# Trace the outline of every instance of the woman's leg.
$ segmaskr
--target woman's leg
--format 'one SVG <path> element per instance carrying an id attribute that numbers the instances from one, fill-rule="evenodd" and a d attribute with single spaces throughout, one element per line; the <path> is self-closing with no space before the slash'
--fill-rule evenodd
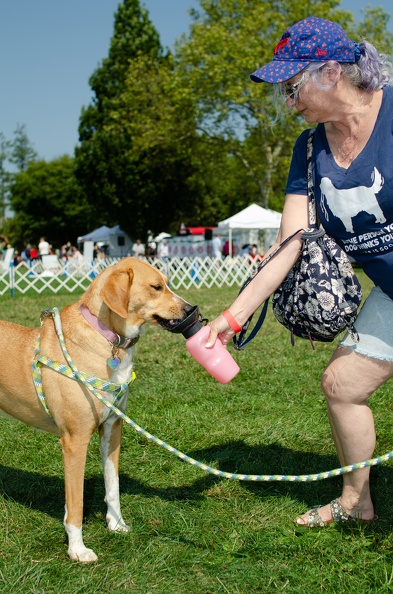
<path id="1" fill-rule="evenodd" d="M 326 398 L 330 423 L 333 437 L 339 458 L 342 465 L 348 465 L 371 458 L 375 447 L 375 434 L 373 416 L 368 404 L 368 397 L 383 383 L 393 375 L 393 363 L 372 358 L 362 355 L 343 347 L 339 347 L 335 352 L 322 377 L 322 388 Z M 351 515 L 367 520 L 374 518 L 374 511 L 369 488 L 369 467 L 343 475 L 343 490 L 339 502 L 346 511 Z M 332 521 L 330 503 L 317 511 L 324 522 Z M 298 524 L 307 524 L 309 512 L 296 519 Z"/>

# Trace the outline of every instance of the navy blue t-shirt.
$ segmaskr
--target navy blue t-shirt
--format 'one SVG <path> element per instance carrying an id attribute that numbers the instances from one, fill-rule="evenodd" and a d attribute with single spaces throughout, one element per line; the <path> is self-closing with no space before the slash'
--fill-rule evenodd
<path id="1" fill-rule="evenodd" d="M 393 299 L 393 87 L 384 87 L 381 108 L 371 136 L 363 150 L 353 161 L 347 170 L 342 168 L 335 162 L 328 143 L 323 125 L 319 123 L 315 129 L 313 159 L 314 188 L 318 215 L 321 223 L 330 236 L 334 238 L 341 247 L 360 264 L 371 280 Z M 299 137 L 294 147 L 291 165 L 285 193 L 307 195 L 307 167 L 306 158 L 308 131 L 306 130 Z"/>

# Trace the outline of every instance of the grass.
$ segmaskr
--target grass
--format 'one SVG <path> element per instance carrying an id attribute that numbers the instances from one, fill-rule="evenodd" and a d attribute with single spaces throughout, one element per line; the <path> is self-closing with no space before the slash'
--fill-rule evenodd
<path id="1" fill-rule="evenodd" d="M 329 501 L 340 493 L 340 477 L 314 483 L 249 483 L 221 480 L 181 461 L 125 426 L 121 462 L 121 498 L 124 517 L 133 530 L 124 536 L 106 531 L 103 483 L 97 438 L 93 439 L 88 455 L 85 486 L 84 542 L 100 555 L 97 563 L 85 566 L 68 560 L 62 523 L 64 502 L 63 475 L 60 446 L 55 438 L 9 420 L 0 418 L 0 511 L 2 519 L 0 542 L 0 593 L 27 594 L 119 592 L 131 591 L 139 594 L 241 594 L 279 592 L 342 593 L 391 592 L 393 588 L 392 486 L 393 474 L 390 462 L 372 469 L 372 489 L 380 521 L 371 527 L 333 527 L 315 532 L 294 527 L 293 518 L 313 505 Z M 187 354 L 183 337 L 150 328 L 137 345 L 135 367 L 137 379 L 132 388 L 127 414 L 144 428 L 194 458 L 226 471 L 259 474 L 301 474 L 329 470 L 339 466 L 330 434 L 324 401 L 319 385 L 321 373 L 336 345 L 318 343 L 314 352 L 307 341 L 298 339 L 292 349 L 288 332 L 277 323 L 270 312 L 267 321 L 255 340 L 241 353 L 233 353 L 242 370 L 229 385 L 222 386 L 212 378 Z M 32 326 L 37 325 L 40 312 L 49 307 L 61 307 L 77 298 L 66 294 L 29 297 L 3 297 L 0 303 L 0 318 Z M 370 400 L 376 420 L 378 455 L 392 449 L 390 390 L 389 382 Z M 192 303 L 198 303 L 204 315 L 211 319 L 235 298 L 236 288 L 187 290 L 181 294 Z M 365 277 L 359 273 L 363 286 L 369 290 Z"/>

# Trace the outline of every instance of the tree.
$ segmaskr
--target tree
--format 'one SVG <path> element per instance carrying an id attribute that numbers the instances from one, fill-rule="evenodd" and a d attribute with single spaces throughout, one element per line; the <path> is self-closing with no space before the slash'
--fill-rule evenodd
<path id="1" fill-rule="evenodd" d="M 9 160 L 11 144 L 5 137 L 3 133 L 0 133 L 0 227 L 2 227 L 4 223 L 5 219 L 8 196 L 8 188 L 11 176 L 9 171 L 7 170 L 6 165 L 7 161 Z"/>
<path id="2" fill-rule="evenodd" d="M 393 34 L 387 30 L 388 22 L 390 18 L 390 15 L 384 11 L 382 7 L 373 8 L 369 4 L 366 8 L 362 8 L 361 11 L 364 14 L 363 19 L 359 24 L 357 29 L 349 31 L 344 21 L 343 27 L 358 41 L 366 39 L 375 45 L 379 51 L 391 57 L 393 50 Z"/>
<path id="3" fill-rule="evenodd" d="M 28 242 L 35 244 L 43 234 L 54 247 L 59 247 L 68 240 L 75 242 L 76 238 L 94 225 L 93 216 L 91 209 L 81 196 L 74 175 L 74 160 L 67 155 L 47 163 L 43 160 L 31 162 L 24 171 L 16 173 L 10 186 L 10 204 L 15 214 L 13 218 L 6 222 L 4 229 L 13 245 L 21 247 Z"/>
<path id="4" fill-rule="evenodd" d="M 0 224 L 1 228 L 4 226 L 7 215 L 7 209 L 9 206 L 9 187 L 12 182 L 14 173 L 10 171 L 10 165 L 15 165 L 19 172 L 26 169 L 29 163 L 36 159 L 37 155 L 32 146 L 26 134 L 26 126 L 19 124 L 14 132 L 14 139 L 11 141 L 5 138 L 4 134 L 0 132 Z"/>
<path id="5" fill-rule="evenodd" d="M 152 74 L 170 67 L 170 57 L 163 55 L 158 36 L 145 10 L 141 8 L 138 0 L 123 0 L 115 16 L 114 31 L 108 56 L 90 78 L 90 85 L 95 95 L 92 104 L 82 111 L 79 129 L 80 145 L 76 150 L 76 175 L 88 202 L 96 207 L 98 214 L 97 223 L 111 225 L 121 222 L 123 228 L 132 236 L 145 236 L 148 228 L 155 230 L 170 221 L 168 205 L 173 197 L 177 195 L 180 204 L 185 194 L 184 185 L 188 175 L 184 152 L 178 154 L 175 145 L 149 145 L 140 143 L 132 128 L 132 120 L 151 105 L 152 97 L 146 87 L 150 85 L 159 93 L 156 82 L 152 78 Z M 126 83 L 137 68 L 143 95 L 133 94 L 129 102 L 125 101 Z M 160 110 L 159 101 L 155 98 L 156 115 Z"/>
<path id="6" fill-rule="evenodd" d="M 176 72 L 174 58 L 170 55 L 164 60 L 160 59 L 152 60 L 150 56 L 141 55 L 130 62 L 123 92 L 113 104 L 113 109 L 104 128 L 106 132 L 117 136 L 122 133 L 127 135 L 130 140 L 127 153 L 128 161 L 135 163 L 135 170 L 141 182 L 138 197 L 143 199 L 143 206 L 138 212 L 138 219 L 147 228 L 158 230 L 163 229 L 176 232 L 182 221 L 188 225 L 215 225 L 220 218 L 226 218 L 230 205 L 237 204 L 246 187 L 252 196 L 252 189 L 246 176 L 239 175 L 239 164 L 228 154 L 226 138 L 217 138 L 215 143 L 209 143 L 203 131 L 196 129 L 196 110 L 195 101 L 187 86 L 182 85 Z M 130 207 L 136 204 L 135 195 Z"/>
<path id="7" fill-rule="evenodd" d="M 173 60 L 171 54 L 164 59 L 141 55 L 130 62 L 129 68 L 123 92 L 113 105 L 113 109 L 104 127 L 105 132 L 117 136 L 122 133 L 130 139 L 124 155 L 128 163 L 133 165 L 133 195 L 123 194 L 122 207 L 128 207 L 132 212 L 136 207 L 140 229 L 139 234 L 148 228 L 156 232 L 164 229 L 176 232 L 182 222 L 191 225 L 200 223 L 202 216 L 206 215 L 205 195 L 200 190 L 200 180 L 204 174 L 200 167 L 202 152 L 200 137 L 196 134 L 195 119 L 195 110 L 192 98 L 180 92 L 173 84 L 177 81 L 173 76 Z"/>
<path id="8" fill-rule="evenodd" d="M 37 159 L 37 154 L 29 140 L 26 133 L 26 128 L 25 124 L 18 124 L 16 129 L 14 132 L 14 139 L 11 143 L 11 151 L 9 161 L 15 165 L 19 171 L 25 171 L 29 163 Z"/>

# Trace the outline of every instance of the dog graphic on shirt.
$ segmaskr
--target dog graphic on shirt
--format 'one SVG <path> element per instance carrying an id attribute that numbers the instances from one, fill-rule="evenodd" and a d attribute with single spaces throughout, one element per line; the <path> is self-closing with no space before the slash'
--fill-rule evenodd
<path id="1" fill-rule="evenodd" d="M 320 184 L 321 196 L 321 205 L 327 221 L 330 215 L 326 209 L 327 205 L 332 214 L 341 219 L 348 233 L 354 233 L 352 219 L 361 212 L 364 212 L 374 216 L 377 223 L 385 223 L 386 219 L 377 201 L 376 196 L 382 188 L 384 183 L 384 179 L 378 170 L 374 168 L 371 178 L 373 183 L 370 187 L 364 186 L 359 186 L 347 189 L 336 189 L 328 177 L 323 177 Z"/>

